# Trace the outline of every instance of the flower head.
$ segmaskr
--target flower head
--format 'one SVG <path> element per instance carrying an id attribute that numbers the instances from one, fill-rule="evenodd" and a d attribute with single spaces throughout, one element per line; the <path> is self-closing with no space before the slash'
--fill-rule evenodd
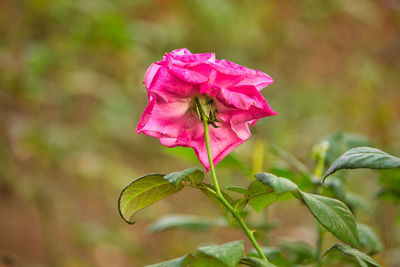
<path id="1" fill-rule="evenodd" d="M 210 140 L 213 163 L 216 164 L 234 149 L 245 141 L 251 136 L 249 128 L 249 123 L 252 127 L 259 118 L 278 114 L 269 107 L 269 105 L 259 91 L 273 82 L 272 78 L 263 72 L 247 68 L 226 60 L 217 60 L 214 53 L 193 54 L 184 47 L 166 54 L 161 61 L 153 63 L 146 72 L 144 83 L 148 93 L 149 102 L 139 122 L 136 132 L 159 138 L 161 144 L 170 147 L 182 146 L 187 147 L 192 147 L 203 166 L 209 171 L 209 164 L 204 135 L 204 126 L 198 111 L 199 105 L 207 116 L 210 124 Z"/>

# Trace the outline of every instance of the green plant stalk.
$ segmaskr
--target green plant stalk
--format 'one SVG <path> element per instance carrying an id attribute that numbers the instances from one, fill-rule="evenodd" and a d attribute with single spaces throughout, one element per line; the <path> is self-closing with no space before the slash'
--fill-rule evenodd
<path id="1" fill-rule="evenodd" d="M 262 259 L 268 263 L 269 262 L 262 251 L 255 238 L 252 231 L 250 230 L 241 217 L 238 212 L 237 213 L 225 198 L 224 198 L 219 186 L 216 175 L 214 165 L 212 161 L 211 151 L 210 146 L 210 139 L 209 134 L 208 119 L 202 110 L 199 104 L 200 114 L 204 124 L 204 132 L 206 145 L 211 172 L 213 181 L 218 199 L 222 202 L 225 207 L 231 212 L 234 217 L 238 222 L 244 231 Z"/>
<path id="2" fill-rule="evenodd" d="M 262 172 L 265 155 L 265 139 L 258 136 L 255 141 L 253 155 L 253 170 L 252 168 L 253 174 L 254 174 Z M 262 216 L 265 221 L 268 221 L 268 206 L 262 210 Z M 269 244 L 269 231 L 266 231 L 265 236 L 263 239 L 264 243 Z M 258 134 L 262 137 L 264 135 L 260 134 Z"/>
<path id="3" fill-rule="evenodd" d="M 330 144 L 326 141 L 325 141 L 318 147 L 317 156 L 317 164 L 314 170 L 313 175 L 315 179 L 321 179 L 321 178 L 323 175 L 324 170 L 325 166 L 327 152 L 329 148 Z"/>
<path id="4" fill-rule="evenodd" d="M 322 265 L 321 257 L 322 247 L 323 238 L 322 231 L 321 227 L 318 222 L 316 222 L 316 226 L 318 230 L 317 235 L 316 253 L 316 267 L 321 267 Z"/>
<path id="5" fill-rule="evenodd" d="M 253 157 L 253 171 L 254 175 L 256 173 L 262 172 L 263 168 L 264 154 L 265 143 L 263 139 L 259 138 L 260 139 L 256 139 L 254 146 Z"/>
<path id="6" fill-rule="evenodd" d="M 316 246 L 315 261 L 316 259 L 315 266 L 317 267 L 321 267 L 322 265 L 321 256 L 322 252 L 323 236 L 321 227 L 318 221 L 315 222 L 315 223 L 317 239 L 316 242 Z M 313 193 L 316 194 L 318 193 L 318 189 L 319 187 L 318 185 L 313 189 Z M 318 177 L 313 176 L 316 178 Z"/>
<path id="7" fill-rule="evenodd" d="M 317 164 L 315 168 L 313 173 L 314 179 L 321 179 L 325 167 L 326 157 L 327 152 L 329 148 L 329 143 L 323 143 L 319 149 L 317 161 Z M 321 267 L 322 265 L 321 257 L 323 240 L 323 235 L 321 227 L 318 221 L 316 223 L 317 240 L 316 245 L 316 267 Z M 314 193 L 317 193 L 319 186 L 314 187 Z"/>

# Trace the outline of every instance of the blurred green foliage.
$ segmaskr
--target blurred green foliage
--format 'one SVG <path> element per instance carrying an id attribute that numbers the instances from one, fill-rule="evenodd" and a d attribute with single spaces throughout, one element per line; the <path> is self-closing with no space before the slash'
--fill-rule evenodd
<path id="1" fill-rule="evenodd" d="M 152 172 L 168 173 L 194 165 L 164 152 L 156 139 L 135 134 L 136 124 L 147 102 L 145 87 L 141 84 L 146 67 L 170 50 L 185 47 L 194 52 L 215 52 L 218 57 L 269 73 L 276 82 L 262 91 L 269 103 L 281 115 L 261 120 L 253 130 L 254 137 L 234 152 L 236 157 L 226 162 L 233 165 L 235 158 L 244 159 L 242 170 L 254 160 L 253 148 L 256 138 L 281 147 L 307 162 L 313 143 L 339 130 L 357 132 L 369 137 L 376 146 L 396 155 L 400 154 L 400 3 L 394 0 L 254 1 L 204 0 L 92 0 L 80 1 L 58 0 L 1 0 L 0 5 L 0 259 L 0 265 L 5 261 L 25 266 L 139 266 L 183 255 L 203 242 L 222 242 L 241 235 L 236 232 L 218 231 L 208 235 L 194 235 L 189 241 L 181 231 L 161 233 L 150 236 L 145 230 L 149 221 L 162 214 L 184 212 L 196 205 L 199 214 L 217 213 L 202 195 L 188 191 L 141 214 L 141 222 L 129 227 L 118 217 L 117 200 L 120 190 L 135 177 Z M 387 251 L 380 259 L 384 266 L 393 266 L 389 256 L 398 253 L 398 240 L 394 240 L 392 220 L 397 209 L 387 202 L 374 204 L 371 215 L 362 219 L 375 225 L 381 234 Z M 310 223 L 301 219 L 301 210 L 294 212 L 292 206 L 279 207 L 270 211 L 272 217 L 281 219 L 290 230 L 274 230 L 270 237 L 273 243 L 281 236 L 309 241 L 308 232 L 301 230 Z M 373 179 L 364 181 L 361 175 L 348 185 L 367 198 L 373 198 L 377 186 Z M 290 169 L 274 155 L 265 152 L 264 167 L 286 172 Z M 218 170 L 229 175 L 222 184 L 244 180 L 241 171 Z M 380 181 L 387 190 L 393 179 L 383 175 Z M 295 214 L 296 224 L 290 222 Z"/>

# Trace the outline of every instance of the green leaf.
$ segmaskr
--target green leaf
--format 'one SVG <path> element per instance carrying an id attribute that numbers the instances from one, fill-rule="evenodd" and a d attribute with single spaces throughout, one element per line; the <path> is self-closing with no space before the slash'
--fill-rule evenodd
<path id="1" fill-rule="evenodd" d="M 200 188 L 204 194 L 216 204 L 225 212 L 229 212 L 225 206 L 218 198 L 215 192 L 215 188 L 214 186 L 209 184 L 201 183 L 201 187 Z M 226 192 L 221 191 L 225 199 L 231 204 L 233 203 L 233 201 L 231 197 L 225 193 Z"/>
<path id="2" fill-rule="evenodd" d="M 259 180 L 252 183 L 249 187 L 248 191 L 249 205 L 257 212 L 276 201 L 283 193 L 287 192 L 291 192 L 298 189 L 297 185 L 288 179 L 276 176 L 272 174 L 266 173 L 258 173 L 254 176 Z"/>
<path id="3" fill-rule="evenodd" d="M 183 228 L 194 231 L 203 230 L 207 229 L 213 225 L 212 221 L 206 219 L 199 216 L 187 215 L 167 215 L 162 217 L 152 224 L 151 224 L 149 229 L 151 233 L 163 231 L 168 229 L 177 228 Z"/>
<path id="4" fill-rule="evenodd" d="M 164 178 L 177 187 L 179 186 L 181 180 L 182 181 L 188 181 L 195 185 L 196 185 L 202 182 L 204 175 L 203 171 L 197 168 L 193 167 L 193 168 L 186 169 L 182 171 L 178 172 L 174 172 L 165 176 Z"/>
<path id="5" fill-rule="evenodd" d="M 257 212 L 276 201 L 283 193 L 287 192 L 291 192 L 298 189 L 298 186 L 294 183 L 286 178 L 278 177 L 272 174 L 266 173 L 258 173 L 254 176 L 259 180 L 254 182 L 249 186 L 248 193 L 249 205 Z"/>
<path id="6" fill-rule="evenodd" d="M 361 246 L 366 253 L 370 255 L 372 255 L 378 253 L 384 248 L 380 239 L 373 229 L 367 225 L 358 223 L 357 226 L 360 239 Z"/>
<path id="7" fill-rule="evenodd" d="M 231 205 L 232 207 L 235 211 L 237 213 L 243 218 L 245 217 L 245 214 L 243 214 L 243 210 L 246 206 L 248 202 L 247 196 L 243 198 L 240 198 L 234 201 L 233 202 Z M 226 214 L 227 216 L 228 222 L 233 225 L 236 225 L 237 223 L 236 219 L 231 212 L 228 211 Z"/>
<path id="8" fill-rule="evenodd" d="M 272 153 L 280 157 L 296 169 L 302 174 L 307 177 L 311 177 L 312 173 L 311 172 L 307 167 L 306 165 L 301 162 L 295 157 L 286 151 L 279 147 L 271 145 L 269 148 Z"/>
<path id="9" fill-rule="evenodd" d="M 301 241 L 296 241 L 292 242 L 286 241 L 281 241 L 280 243 L 279 241 L 279 246 L 284 253 L 286 257 L 285 257 L 290 263 L 295 264 L 309 264 L 315 261 L 316 256 L 315 255 L 315 249 L 308 244 L 308 243 Z"/>
<path id="10" fill-rule="evenodd" d="M 371 142 L 364 136 L 358 134 L 350 133 L 343 132 L 339 131 L 319 141 L 319 143 L 326 141 L 330 142 L 329 143 L 329 148 L 326 155 L 326 164 L 328 165 L 332 164 L 335 159 L 337 158 L 347 150 L 355 147 L 366 146 L 370 146 Z"/>
<path id="11" fill-rule="evenodd" d="M 187 254 L 187 255 L 172 260 L 166 261 L 159 263 L 151 265 L 145 266 L 148 267 L 185 267 L 191 258 L 192 257 L 191 254 Z"/>
<path id="12" fill-rule="evenodd" d="M 276 267 L 276 266 L 270 263 L 268 263 L 263 260 L 259 258 L 253 257 L 244 257 L 246 258 L 242 258 L 240 262 L 249 266 L 256 267 Z"/>
<path id="13" fill-rule="evenodd" d="M 271 204 L 276 201 L 279 197 L 279 195 L 274 193 L 272 188 L 265 185 L 258 181 L 254 181 L 249 187 L 248 192 L 249 204 L 257 213 L 265 207 Z"/>
<path id="14" fill-rule="evenodd" d="M 261 250 L 262 252 L 270 262 L 271 264 L 275 264 L 277 266 L 287 266 L 287 261 L 284 259 L 282 254 L 279 248 L 275 247 L 261 247 Z M 254 248 L 252 248 L 247 254 L 248 257 L 258 258 L 261 259 L 256 249 Z"/>
<path id="15" fill-rule="evenodd" d="M 341 169 L 355 169 L 360 168 L 379 169 L 383 169 L 400 168 L 400 158 L 390 155 L 380 150 L 374 148 L 368 147 L 358 147 L 349 150 L 337 159 L 330 167 L 324 176 L 324 180 L 330 175 Z"/>
<path id="16" fill-rule="evenodd" d="M 163 152 L 168 155 L 174 156 L 176 157 L 195 164 L 198 164 L 198 159 L 192 148 L 184 147 L 177 147 L 169 148 L 165 147 Z M 221 168 L 236 169 L 247 175 L 251 175 L 251 168 L 245 164 L 231 153 L 225 157 L 219 162 L 218 167 Z"/>
<path id="17" fill-rule="evenodd" d="M 192 148 L 184 147 L 174 147 L 168 148 L 170 147 L 164 147 L 163 152 L 168 155 L 171 155 L 189 162 L 192 163 L 196 164 L 199 162 L 197 157 Z"/>
<path id="18" fill-rule="evenodd" d="M 251 176 L 252 172 L 250 167 L 241 160 L 234 155 L 234 153 L 230 153 L 219 162 L 218 165 L 219 168 L 234 169 L 235 169 L 242 172 L 244 174 L 248 176 Z"/>
<path id="19" fill-rule="evenodd" d="M 400 191 L 394 190 L 390 188 L 381 188 L 377 193 L 377 197 L 382 200 L 387 201 L 394 202 L 392 203 L 400 204 Z"/>
<path id="20" fill-rule="evenodd" d="M 235 200 L 232 205 L 233 209 L 238 213 L 240 214 L 243 210 L 247 204 L 248 200 L 247 198 L 240 198 L 236 200 Z"/>
<path id="21" fill-rule="evenodd" d="M 370 257 L 362 252 L 356 249 L 352 248 L 347 245 L 341 244 L 336 244 L 330 248 L 324 255 L 324 256 L 332 254 L 336 252 L 340 252 L 344 254 L 345 255 L 352 257 L 358 262 L 360 266 L 365 267 L 371 266 L 374 267 L 382 267 Z"/>
<path id="22" fill-rule="evenodd" d="M 313 176 L 317 177 L 321 177 L 323 174 L 324 169 L 326 161 L 327 152 L 329 148 L 330 144 L 329 142 L 325 140 L 313 146 L 312 151 L 312 157 L 316 163 L 316 165 L 314 168 L 313 172 Z"/>
<path id="23" fill-rule="evenodd" d="M 385 187 L 388 187 L 400 191 L 400 169 L 387 169 L 380 172 L 379 183 Z"/>
<path id="24" fill-rule="evenodd" d="M 321 195 L 338 199 L 348 206 L 351 211 L 354 211 L 360 209 L 366 211 L 370 210 L 368 201 L 361 196 L 357 195 L 352 192 L 346 191 L 344 183 L 341 179 L 332 176 L 329 180 L 327 180 L 322 188 Z"/>
<path id="25" fill-rule="evenodd" d="M 190 267 L 226 267 L 227 265 L 220 261 L 212 257 L 207 256 L 203 255 L 198 255 L 200 256 L 196 256 L 190 263 Z"/>
<path id="26" fill-rule="evenodd" d="M 377 195 L 380 199 L 387 200 L 388 200 L 395 203 L 400 203 L 400 169 L 388 169 L 380 172 L 379 183 L 382 187 L 378 192 Z"/>
<path id="27" fill-rule="evenodd" d="M 197 248 L 198 251 L 203 253 L 208 256 L 212 257 L 222 262 L 231 267 L 234 267 L 240 260 L 243 255 L 244 245 L 244 241 L 242 240 L 238 240 L 240 241 L 234 241 L 220 245 L 215 245 L 205 246 Z"/>
<path id="28" fill-rule="evenodd" d="M 279 223 L 271 221 L 262 220 L 262 221 L 257 222 L 253 223 L 249 223 L 250 227 L 257 231 L 255 234 L 260 234 L 260 232 L 267 232 L 273 229 L 279 228 L 278 227 Z"/>
<path id="29" fill-rule="evenodd" d="M 313 147 L 317 146 L 321 143 L 327 141 L 329 144 L 329 148 L 326 154 L 326 163 L 328 164 L 332 163 L 334 159 L 335 159 L 348 149 L 344 139 L 344 133 L 340 131 L 332 134 L 331 135 L 324 138 L 313 145 Z"/>
<path id="30" fill-rule="evenodd" d="M 272 174 L 266 173 L 258 173 L 254 175 L 260 182 L 273 188 L 274 192 L 279 193 L 291 192 L 297 190 L 298 186 L 290 180 L 282 177 L 278 177 Z"/>
<path id="31" fill-rule="evenodd" d="M 240 186 L 226 186 L 225 189 L 233 192 L 239 193 L 245 195 L 249 194 L 248 193 L 248 189 L 245 188 Z"/>
<path id="32" fill-rule="evenodd" d="M 270 173 L 279 177 L 283 177 L 288 179 L 292 181 L 302 188 L 313 188 L 313 182 L 310 177 L 312 177 L 311 176 L 301 173 L 296 172 L 290 169 L 290 165 L 289 167 L 285 162 L 279 161 L 273 162 L 269 169 L 269 173 Z"/>
<path id="33" fill-rule="evenodd" d="M 344 184 L 342 180 L 336 177 L 331 177 L 324 185 L 324 187 L 322 187 L 322 195 L 335 198 L 345 202 L 346 194 L 346 192 Z M 321 186 L 320 180 L 316 180 Z"/>
<path id="34" fill-rule="evenodd" d="M 368 201 L 364 198 L 363 197 L 352 192 L 346 192 L 345 199 L 345 204 L 349 206 L 351 210 L 352 209 L 357 208 L 365 211 L 369 211 L 370 209 L 370 205 Z"/>
<path id="35" fill-rule="evenodd" d="M 261 246 L 260 248 L 262 252 L 268 259 L 280 256 L 281 252 L 279 248 L 275 247 L 265 246 Z M 256 249 L 253 247 L 247 252 L 247 256 L 260 258 L 260 257 Z"/>
<path id="36" fill-rule="evenodd" d="M 366 146 L 371 146 L 372 144 L 370 140 L 365 136 L 360 134 L 354 133 L 345 133 L 345 142 L 346 144 L 349 149 L 352 148 Z"/>
<path id="37" fill-rule="evenodd" d="M 346 205 L 338 200 L 318 195 L 306 193 L 298 190 L 302 198 L 309 209 L 314 216 L 324 227 L 338 238 L 343 241 L 357 248 L 360 248 L 360 243 L 358 235 L 356 223 L 353 215 Z"/>
<path id="38" fill-rule="evenodd" d="M 182 184 L 176 187 L 164 178 L 164 175 L 160 174 L 149 174 L 141 177 L 135 180 L 124 189 L 121 193 L 119 200 L 119 212 L 122 218 L 128 223 L 135 223 L 130 221 L 131 217 L 138 211 L 160 200 L 181 190 L 183 188 Z"/>

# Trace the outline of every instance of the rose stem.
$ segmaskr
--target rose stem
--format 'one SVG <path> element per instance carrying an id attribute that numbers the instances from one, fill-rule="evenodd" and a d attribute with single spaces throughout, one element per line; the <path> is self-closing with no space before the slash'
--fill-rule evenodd
<path id="1" fill-rule="evenodd" d="M 312 178 L 316 181 L 320 181 L 322 177 L 325 165 L 327 153 L 330 144 L 325 141 L 325 143 L 321 144 L 321 146 L 318 157 L 317 161 L 317 165 L 314 170 L 313 172 L 313 176 Z M 321 256 L 322 252 L 323 238 L 323 233 L 320 225 L 319 222 L 316 222 L 316 232 L 317 236 L 316 245 L 316 262 L 315 266 L 318 267 L 322 266 Z M 320 185 L 317 183 L 313 190 L 313 193 L 316 194 L 318 193 L 318 189 Z"/>
<path id="2" fill-rule="evenodd" d="M 250 240 L 260 256 L 264 261 L 268 262 L 268 261 L 257 242 L 252 232 L 245 223 L 241 217 L 238 212 L 236 212 L 224 197 L 219 187 L 211 154 L 209 135 L 208 118 L 204 113 L 202 109 L 200 104 L 196 101 L 200 110 L 200 114 L 204 124 L 204 132 L 206 145 L 211 172 L 213 181 L 218 199 L 222 202 L 225 207 L 231 212 L 234 217 L 238 222 Z"/>

